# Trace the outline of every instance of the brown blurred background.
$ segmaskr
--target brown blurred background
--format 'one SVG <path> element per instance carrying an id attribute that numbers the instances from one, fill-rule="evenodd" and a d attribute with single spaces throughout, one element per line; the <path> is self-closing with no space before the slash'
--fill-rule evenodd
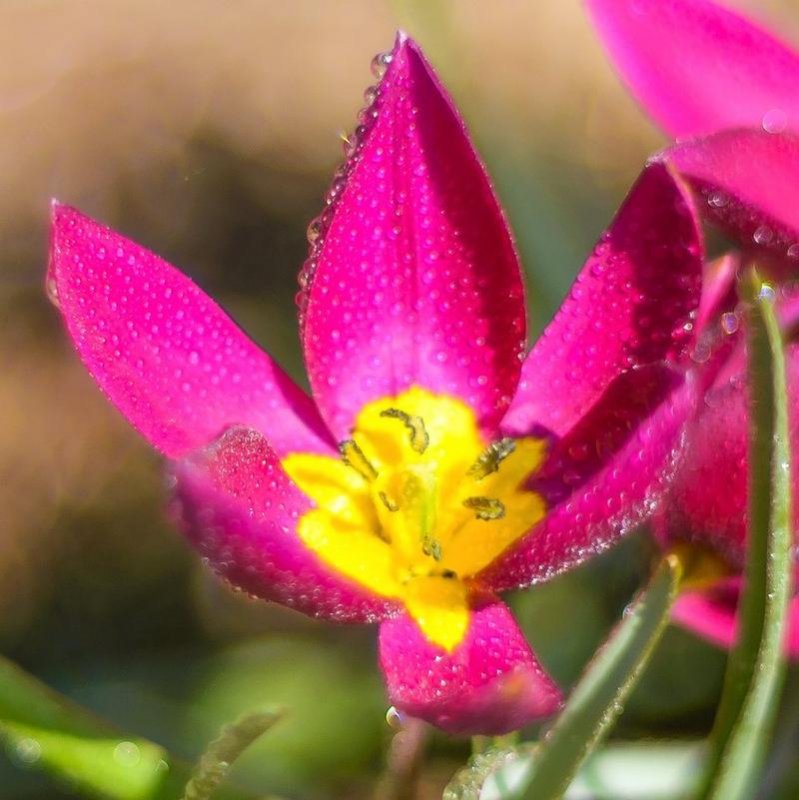
<path id="1" fill-rule="evenodd" d="M 262 701 L 283 700 L 295 710 L 289 722 L 240 767 L 243 781 L 298 797 L 368 797 L 387 736 L 371 631 L 322 626 L 276 608 L 247 604 L 214 583 L 165 520 L 158 459 L 106 402 L 83 371 L 43 293 L 49 197 L 76 205 L 179 265 L 226 306 L 237 320 L 303 381 L 293 309 L 296 273 L 305 253 L 305 229 L 341 156 L 340 132 L 353 128 L 374 53 L 389 48 L 400 25 L 421 41 L 467 119 L 513 224 L 529 280 L 534 332 L 543 326 L 647 155 L 665 142 L 620 87 L 592 34 L 578 0 L 412 2 L 277 0 L 5 0 L 0 7 L 0 649 L 41 677 L 119 722 L 193 756 L 219 723 Z M 647 542 L 633 540 L 610 557 L 515 600 L 531 638 L 557 677 L 569 684 L 648 568 Z M 723 663 L 718 653 L 676 630 L 626 718 L 629 731 L 702 731 L 714 702 Z M 53 788 L 5 763 L 0 770 L 0 798 L 55 797 Z M 788 1 L 747 4 L 799 43 L 799 10 Z M 464 751 L 441 740 L 426 778 L 433 796 Z M 567 638 L 553 619 L 571 620 Z"/>

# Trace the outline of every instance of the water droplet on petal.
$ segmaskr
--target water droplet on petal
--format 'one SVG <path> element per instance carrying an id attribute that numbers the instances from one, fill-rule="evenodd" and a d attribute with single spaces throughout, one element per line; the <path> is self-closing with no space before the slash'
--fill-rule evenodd
<path id="1" fill-rule="evenodd" d="M 722 329 L 726 334 L 730 335 L 736 332 L 739 327 L 739 320 L 737 314 L 733 312 L 727 312 L 722 315 L 721 320 L 721 325 Z"/>
<path id="2" fill-rule="evenodd" d="M 311 245 L 315 244 L 321 235 L 322 231 L 322 224 L 321 220 L 318 216 L 309 223 L 306 233 L 307 240 Z"/>
<path id="3" fill-rule="evenodd" d="M 371 62 L 371 70 L 373 75 L 378 79 L 382 79 L 393 58 L 392 52 L 384 52 L 376 55 Z"/>
<path id="4" fill-rule="evenodd" d="M 768 133 L 775 134 L 783 132 L 787 128 L 788 120 L 786 112 L 779 108 L 775 108 L 766 112 L 762 119 L 762 129 Z"/>
<path id="5" fill-rule="evenodd" d="M 48 277 L 46 281 L 46 292 L 49 300 L 56 308 L 60 308 L 60 303 L 57 284 L 54 278 Z"/>
<path id="6" fill-rule="evenodd" d="M 708 196 L 707 201 L 708 205 L 714 208 L 723 208 L 729 204 L 729 197 L 724 192 L 718 191 L 713 191 Z"/>
<path id="7" fill-rule="evenodd" d="M 767 225 L 760 225 L 755 231 L 753 235 L 753 240 L 758 244 L 763 245 L 767 245 L 773 240 L 774 232 Z"/>

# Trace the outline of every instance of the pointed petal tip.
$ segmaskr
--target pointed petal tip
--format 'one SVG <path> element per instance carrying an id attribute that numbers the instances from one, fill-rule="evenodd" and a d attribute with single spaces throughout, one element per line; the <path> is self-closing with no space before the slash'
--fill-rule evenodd
<path id="1" fill-rule="evenodd" d="M 384 620 L 380 630 L 380 661 L 387 683 L 389 700 L 396 708 L 409 716 L 424 720 L 453 735 L 501 735 L 520 728 L 527 723 L 554 715 L 562 704 L 562 693 L 536 658 L 506 606 L 499 601 L 488 601 L 475 606 L 466 639 L 451 653 L 446 655 L 436 646 L 430 644 L 409 616 L 403 615 Z"/>
<path id="2" fill-rule="evenodd" d="M 347 438 L 355 411 L 376 397 L 399 394 L 412 384 L 458 396 L 477 409 L 484 429 L 497 424 L 518 382 L 520 355 L 525 345 L 524 289 L 513 240 L 486 173 L 455 106 L 415 42 L 400 31 L 392 54 L 378 54 L 372 66 L 379 83 L 367 90 L 370 100 L 352 139 L 347 142 L 347 160 L 337 173 L 322 215 L 312 223 L 310 254 L 301 273 L 299 303 L 303 343 L 310 381 L 322 413 L 339 438 Z M 341 335 L 341 322 L 347 318 L 347 345 Z M 422 205 L 408 201 L 414 197 L 426 199 Z"/>

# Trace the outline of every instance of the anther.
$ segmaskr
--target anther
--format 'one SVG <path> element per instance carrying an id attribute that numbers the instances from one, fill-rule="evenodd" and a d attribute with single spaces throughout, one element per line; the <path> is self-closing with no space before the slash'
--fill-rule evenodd
<path id="1" fill-rule="evenodd" d="M 490 444 L 480 455 L 472 466 L 468 469 L 467 474 L 475 477 L 479 480 L 499 470 L 501 462 L 514 452 L 516 447 L 516 443 L 512 438 L 506 437 Z"/>
<path id="2" fill-rule="evenodd" d="M 368 481 L 374 480 L 377 476 L 377 471 L 365 455 L 353 438 L 340 443 L 339 449 L 343 462 L 357 472 Z"/>
<path id="3" fill-rule="evenodd" d="M 424 453 L 429 445 L 429 437 L 423 419 L 419 416 L 412 416 L 402 410 L 394 408 L 389 408 L 380 412 L 380 416 L 386 418 L 392 418 L 400 420 L 410 431 L 410 444 L 412 449 L 416 452 L 420 454 Z"/>
<path id="4" fill-rule="evenodd" d="M 475 511 L 476 518 L 483 521 L 491 521 L 503 518 L 506 512 L 504 504 L 499 499 L 476 496 L 467 498 L 463 503 L 464 506 Z"/>
<path id="5" fill-rule="evenodd" d="M 380 491 L 378 495 L 384 506 L 391 512 L 395 512 L 399 510 L 399 505 L 388 497 L 385 491 Z"/>
<path id="6" fill-rule="evenodd" d="M 457 579 L 457 573 L 452 570 L 446 569 L 441 572 L 441 577 L 445 579 Z"/>
<path id="7" fill-rule="evenodd" d="M 425 555 L 432 556 L 435 561 L 440 561 L 442 558 L 442 552 L 440 542 L 429 536 L 425 536 L 422 544 L 422 548 Z"/>

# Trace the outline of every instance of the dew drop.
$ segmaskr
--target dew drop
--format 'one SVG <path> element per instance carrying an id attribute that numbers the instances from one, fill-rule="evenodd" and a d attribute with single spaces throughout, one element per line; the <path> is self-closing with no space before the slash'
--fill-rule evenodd
<path id="1" fill-rule="evenodd" d="M 322 233 L 322 224 L 321 219 L 318 217 L 312 220 L 309 224 L 306 233 L 307 242 L 312 245 L 317 242 Z"/>
<path id="2" fill-rule="evenodd" d="M 775 108 L 766 112 L 763 117 L 761 123 L 764 131 L 771 134 L 775 134 L 783 132 L 787 128 L 788 120 L 786 112 L 779 108 Z"/>
<path id="3" fill-rule="evenodd" d="M 733 312 L 727 312 L 722 315 L 721 320 L 721 325 L 722 329 L 726 334 L 730 335 L 736 332 L 739 327 L 739 320 L 737 315 Z"/>
<path id="4" fill-rule="evenodd" d="M 759 293 L 759 298 L 766 301 L 770 302 L 774 301 L 776 296 L 773 287 L 768 284 L 764 283 L 761 287 Z"/>
<path id="5" fill-rule="evenodd" d="M 367 106 L 371 106 L 376 99 L 378 94 L 377 87 L 373 86 L 370 86 L 365 89 L 364 94 L 364 101 Z"/>
<path id="6" fill-rule="evenodd" d="M 758 244 L 763 245 L 767 245 L 772 241 L 774 234 L 772 230 L 767 226 L 761 224 L 755 231 L 753 235 L 753 240 Z"/>
<path id="7" fill-rule="evenodd" d="M 384 52 L 378 54 L 372 59 L 371 66 L 372 74 L 378 79 L 382 79 L 393 58 L 392 52 Z"/>
<path id="8" fill-rule="evenodd" d="M 396 730 L 403 729 L 405 722 L 405 717 L 395 706 L 390 706 L 386 713 L 386 721 L 389 726 L 390 727 Z"/>
<path id="9" fill-rule="evenodd" d="M 708 205 L 714 208 L 723 208 L 729 204 L 729 197 L 724 193 L 720 191 L 714 191 L 709 194 L 707 200 Z"/>
<path id="10" fill-rule="evenodd" d="M 116 745 L 113 755 L 115 761 L 122 766 L 131 767 L 139 763 L 141 756 L 139 748 L 134 742 L 128 741 L 122 741 Z"/>
<path id="11" fill-rule="evenodd" d="M 42 750 L 40 743 L 34 738 L 26 737 L 19 740 L 15 746 L 13 752 L 18 762 L 25 766 L 30 766 L 35 764 L 41 758 Z"/>
<path id="12" fill-rule="evenodd" d="M 60 308 L 60 302 L 57 283 L 54 278 L 48 277 L 46 281 L 46 292 L 49 300 L 56 308 Z"/>

